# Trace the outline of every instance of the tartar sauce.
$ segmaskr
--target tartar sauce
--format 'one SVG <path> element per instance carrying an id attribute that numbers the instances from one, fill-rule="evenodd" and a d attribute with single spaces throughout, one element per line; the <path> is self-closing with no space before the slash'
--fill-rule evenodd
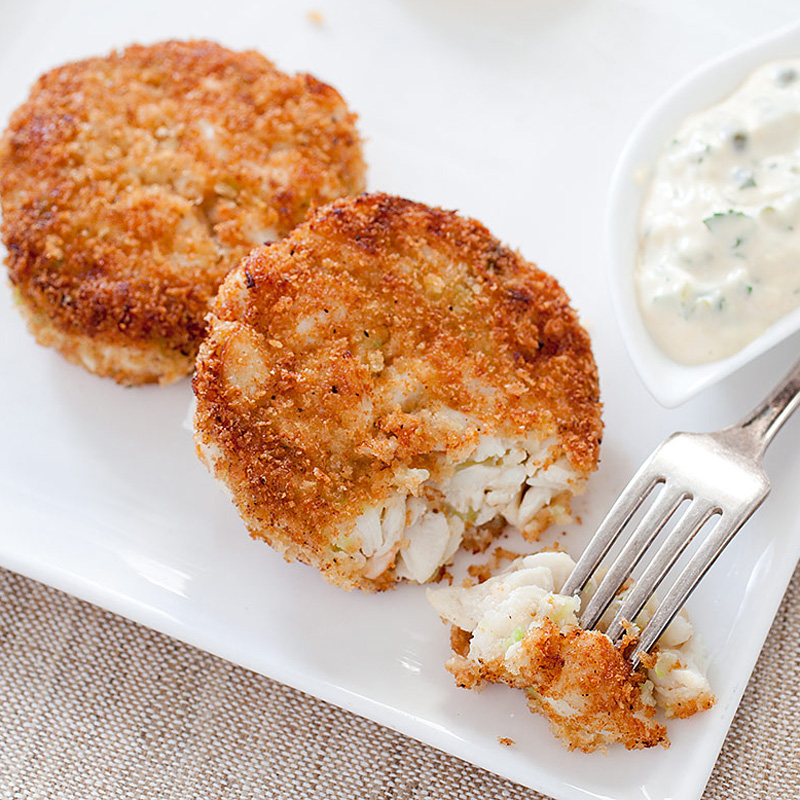
<path id="1" fill-rule="evenodd" d="M 774 322 L 800 304 L 800 58 L 767 64 L 755 72 L 738 90 L 721 103 L 689 118 L 666 145 L 655 166 L 639 224 L 639 240 L 635 277 L 639 306 L 650 335 L 669 357 L 683 364 L 700 364 L 731 356 L 765 331 Z"/>

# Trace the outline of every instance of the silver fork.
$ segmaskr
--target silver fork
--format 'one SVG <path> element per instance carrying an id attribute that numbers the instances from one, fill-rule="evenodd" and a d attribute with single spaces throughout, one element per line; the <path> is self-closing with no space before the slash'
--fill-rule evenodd
<path id="1" fill-rule="evenodd" d="M 715 516 L 716 520 L 706 528 L 702 543 L 671 586 L 638 639 L 630 659 L 636 668 L 643 654 L 649 652 L 719 554 L 766 497 L 771 486 L 762 466 L 763 455 L 772 438 L 800 403 L 800 360 L 762 403 L 740 422 L 713 433 L 675 433 L 662 443 L 644 463 L 608 512 L 560 592 L 573 596 L 581 592 L 619 536 L 649 496 L 658 489 L 651 505 L 637 523 L 582 613 L 580 621 L 583 628 L 593 629 L 660 532 L 687 500 L 688 504 L 626 597 L 606 632 L 615 643 L 624 635 L 626 623 L 635 619 L 692 539 Z"/>

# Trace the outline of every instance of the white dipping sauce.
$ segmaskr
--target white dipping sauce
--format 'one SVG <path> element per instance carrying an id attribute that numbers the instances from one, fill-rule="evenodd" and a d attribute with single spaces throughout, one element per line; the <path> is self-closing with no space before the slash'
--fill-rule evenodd
<path id="1" fill-rule="evenodd" d="M 706 363 L 734 354 L 766 330 L 773 322 L 800 305 L 800 58 L 768 64 L 755 72 L 742 87 L 723 102 L 687 119 L 665 148 L 655 166 L 640 220 L 635 280 L 639 305 L 648 331 L 662 350 L 675 361 L 686 364 Z"/>

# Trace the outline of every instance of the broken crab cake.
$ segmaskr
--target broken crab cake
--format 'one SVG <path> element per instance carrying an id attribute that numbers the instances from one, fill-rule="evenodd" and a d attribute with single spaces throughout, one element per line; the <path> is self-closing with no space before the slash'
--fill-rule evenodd
<path id="1" fill-rule="evenodd" d="M 190 373 L 204 332 L 208 306 L 224 276 L 252 247 L 284 236 L 303 219 L 310 206 L 363 190 L 364 164 L 354 118 L 335 89 L 308 75 L 286 75 L 256 51 L 236 53 L 209 41 L 168 41 L 64 65 L 39 77 L 26 102 L 14 112 L 0 143 L 0 194 L 9 277 L 20 309 L 38 342 L 55 348 L 70 361 L 124 384 L 167 383 Z"/>
<path id="2" fill-rule="evenodd" d="M 265 540 L 286 555 L 317 567 L 328 580 L 345 588 L 386 589 L 401 577 L 422 583 L 436 577 L 464 541 L 490 540 L 506 522 L 533 538 L 549 521 L 567 519 L 570 499 L 596 467 L 601 429 L 597 374 L 587 335 L 557 281 L 499 243 L 482 225 L 455 213 L 376 193 L 339 201 L 319 209 L 285 240 L 251 252 L 223 283 L 209 320 L 209 334 L 200 351 L 194 383 L 196 397 L 195 438 L 200 456 L 229 491 L 252 536 Z"/>
<path id="3" fill-rule="evenodd" d="M 654 717 L 657 707 L 665 711 L 667 717 L 686 717 L 711 707 L 714 701 L 691 625 L 684 612 L 674 619 L 647 660 L 648 669 L 633 671 L 621 648 L 615 647 L 604 632 L 625 597 L 621 593 L 600 621 L 599 630 L 588 631 L 579 627 L 577 617 L 582 599 L 557 593 L 576 564 L 565 552 L 543 552 L 516 559 L 501 573 L 478 585 L 427 590 L 428 600 L 442 617 L 453 625 L 451 640 L 453 655 L 445 665 L 462 688 L 480 688 L 484 682 L 501 683 L 525 690 L 530 709 L 548 717 L 553 731 L 569 748 L 588 752 L 618 742 L 630 750 L 669 744 L 665 726 Z M 630 627 L 629 636 L 635 636 L 647 623 L 658 605 L 652 599 Z M 595 587 L 592 583 L 583 595 L 588 599 Z"/>

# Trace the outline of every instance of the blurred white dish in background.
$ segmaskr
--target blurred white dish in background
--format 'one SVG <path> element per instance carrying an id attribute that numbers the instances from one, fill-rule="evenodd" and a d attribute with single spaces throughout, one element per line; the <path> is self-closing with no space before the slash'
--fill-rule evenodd
<path id="1" fill-rule="evenodd" d="M 711 62 L 693 73 L 666 94 L 644 118 L 630 138 L 619 160 L 610 189 L 607 224 L 609 282 L 616 315 L 632 359 L 647 387 L 663 406 L 677 406 L 701 390 L 726 377 L 800 328 L 800 309 L 795 308 L 778 319 L 739 350 L 716 360 L 685 356 L 686 346 L 705 347 L 708 342 L 702 337 L 710 331 L 684 330 L 686 323 L 674 309 L 674 345 L 668 341 L 671 334 L 668 318 L 659 320 L 661 347 L 657 344 L 648 328 L 637 300 L 634 272 L 639 244 L 641 212 L 646 199 L 650 205 L 663 186 L 649 196 L 651 172 L 667 144 L 693 115 L 717 105 L 739 89 L 752 72 L 768 63 L 800 55 L 800 28 L 795 27 Z M 687 228 L 679 218 L 670 228 L 676 244 L 686 239 Z M 672 210 L 673 216 L 693 213 L 685 199 Z M 694 186 L 687 189 L 694 195 L 698 177 L 686 174 Z M 649 290 L 661 292 L 665 285 L 656 288 L 651 276 Z M 647 312 L 652 332 L 654 323 L 650 308 Z M 737 349 L 727 345 L 727 352 Z M 721 173 L 713 178 L 722 180 Z M 713 320 L 710 328 L 713 339 Z"/>

